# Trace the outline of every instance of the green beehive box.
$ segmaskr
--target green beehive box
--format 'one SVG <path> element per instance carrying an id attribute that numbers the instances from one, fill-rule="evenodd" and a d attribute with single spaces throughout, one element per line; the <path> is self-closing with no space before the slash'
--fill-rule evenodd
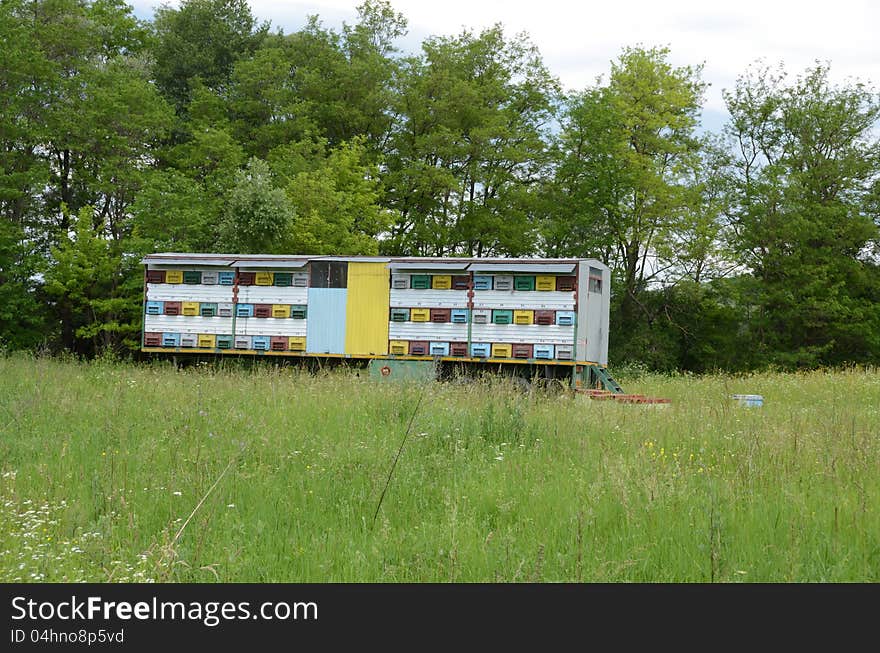
<path id="1" fill-rule="evenodd" d="M 292 286 L 293 280 L 293 273 L 276 272 L 274 276 L 274 285 L 280 287 L 287 287 Z"/>
<path id="2" fill-rule="evenodd" d="M 430 275 L 411 275 L 411 289 L 431 289 L 431 280 Z"/>
<path id="3" fill-rule="evenodd" d="M 514 290 L 519 291 L 535 291 L 535 276 L 516 276 L 514 279 Z"/>
<path id="4" fill-rule="evenodd" d="M 290 312 L 290 317 L 294 319 L 307 319 L 307 305 L 292 305 Z"/>
<path id="5" fill-rule="evenodd" d="M 494 324 L 505 325 L 511 324 L 513 320 L 513 310 L 492 310 L 492 321 Z"/>
<path id="6" fill-rule="evenodd" d="M 184 271 L 183 276 L 183 284 L 200 284 L 202 275 L 201 271 Z"/>

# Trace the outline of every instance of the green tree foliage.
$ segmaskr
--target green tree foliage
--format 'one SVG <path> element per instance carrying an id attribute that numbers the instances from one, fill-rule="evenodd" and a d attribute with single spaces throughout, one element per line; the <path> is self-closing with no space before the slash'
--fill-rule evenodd
<path id="1" fill-rule="evenodd" d="M 228 195 L 223 216 L 219 228 L 219 247 L 221 251 L 233 253 L 284 253 L 287 249 L 287 240 L 290 236 L 294 210 L 283 189 L 275 187 L 269 165 L 261 159 L 251 158 L 245 169 L 236 174 L 234 185 Z"/>
<path id="2" fill-rule="evenodd" d="M 217 217 L 221 210 L 216 196 L 208 195 L 203 184 L 173 169 L 149 172 L 135 201 L 130 208 L 133 218 L 133 228 L 129 246 L 133 251 L 146 254 L 158 251 L 212 251 L 216 245 Z"/>
<path id="3" fill-rule="evenodd" d="M 521 255 L 535 251 L 532 196 L 546 162 L 545 151 L 546 132 L 553 115 L 553 100 L 559 85 L 546 69 L 536 48 L 522 35 L 507 40 L 499 24 L 476 35 L 467 30 L 455 38 L 433 37 L 422 43 L 423 54 L 404 61 L 396 110 L 400 118 L 392 137 L 385 178 L 388 203 L 398 217 L 383 247 L 387 253 L 434 255 L 462 253 L 479 256 L 500 254 Z"/>
<path id="4" fill-rule="evenodd" d="M 676 248 L 686 228 L 698 229 L 705 216 L 700 206 L 701 194 L 692 182 L 699 172 L 701 144 L 696 134 L 704 84 L 700 79 L 701 67 L 672 67 L 667 48 L 627 48 L 611 68 L 610 79 L 570 99 L 558 145 L 559 159 L 552 196 L 559 209 L 549 216 L 544 232 L 547 250 L 557 255 L 598 256 L 613 266 L 619 283 L 621 318 L 627 322 L 636 319 L 635 310 L 646 284 L 665 270 L 659 257 L 677 259 Z"/>
<path id="5" fill-rule="evenodd" d="M 23 230 L 17 225 L 4 218 L 0 222 L 0 348 L 18 349 L 31 347 L 41 342 L 46 334 L 46 317 L 42 306 L 38 303 L 36 275 L 40 259 L 29 251 Z"/>
<path id="6" fill-rule="evenodd" d="M 880 313 L 877 302 L 877 262 L 870 249 L 878 237 L 878 225 L 869 215 L 872 191 L 880 172 L 880 144 L 874 131 L 880 112 L 880 100 L 859 82 L 836 87 L 830 82 L 828 66 L 818 64 L 790 83 L 782 71 L 774 72 L 765 67 L 751 69 L 726 96 L 732 119 L 727 130 L 737 156 L 728 168 L 734 199 L 729 210 L 731 241 L 741 260 L 760 282 L 760 312 L 752 326 L 757 345 L 768 358 L 784 365 L 799 366 L 856 361 L 880 360 Z"/>
<path id="7" fill-rule="evenodd" d="M 405 33 L 406 20 L 385 1 L 370 0 L 358 7 L 359 21 L 353 26 L 344 25 L 342 33 L 324 28 L 317 16 L 311 16 L 303 29 L 290 35 L 270 35 L 252 57 L 239 61 L 234 70 L 230 106 L 236 134 L 251 155 L 266 157 L 273 147 L 308 138 L 322 138 L 333 148 L 358 136 L 365 138 L 370 152 L 377 158 L 382 152 L 391 126 L 393 94 L 392 80 L 398 65 L 391 55 L 396 51 L 392 42 Z"/>
<path id="8" fill-rule="evenodd" d="M 246 0 L 185 0 L 178 8 L 163 4 L 156 12 L 153 23 L 156 43 L 153 49 L 154 63 L 154 78 L 160 90 L 179 112 L 183 112 L 189 103 L 194 86 L 199 83 L 222 94 L 228 89 L 232 71 L 236 62 L 250 55 L 259 45 L 268 30 L 268 24 L 258 24 Z"/>
<path id="9" fill-rule="evenodd" d="M 325 144 L 305 142 L 274 150 L 272 163 L 280 178 L 286 181 L 286 193 L 294 214 L 287 241 L 288 251 L 312 254 L 378 254 L 378 236 L 390 226 L 391 214 L 380 205 L 382 190 L 377 167 L 369 162 L 368 151 L 363 139 L 357 139 L 351 143 L 344 143 L 338 147 L 325 151 Z"/>
<path id="10" fill-rule="evenodd" d="M 143 272 L 137 258 L 123 256 L 116 243 L 106 237 L 102 230 L 95 228 L 93 222 L 94 208 L 87 206 L 81 209 L 79 214 L 71 219 L 72 233 L 52 249 L 52 261 L 45 274 L 45 292 L 53 303 L 60 326 L 62 341 L 67 350 L 89 355 L 105 351 L 118 351 L 125 347 L 139 346 L 138 333 L 140 326 Z"/>

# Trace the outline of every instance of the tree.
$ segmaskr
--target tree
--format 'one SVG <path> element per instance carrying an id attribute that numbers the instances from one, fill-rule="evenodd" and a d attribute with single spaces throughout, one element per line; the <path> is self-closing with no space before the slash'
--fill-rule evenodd
<path id="1" fill-rule="evenodd" d="M 818 64 L 789 84 L 784 70 L 772 71 L 765 67 L 751 68 L 725 96 L 732 117 L 727 130 L 735 156 L 728 169 L 735 198 L 728 211 L 732 245 L 761 285 L 760 313 L 753 327 L 757 345 L 772 360 L 786 366 L 809 366 L 854 361 L 880 360 L 880 311 L 877 304 L 877 265 L 870 255 L 870 245 L 877 242 L 878 226 L 869 215 L 871 188 L 880 175 L 880 142 L 873 131 L 880 116 L 880 102 L 870 90 L 858 82 L 835 87 L 829 80 L 829 66 Z"/>
<path id="2" fill-rule="evenodd" d="M 79 214 L 71 219 L 72 233 L 52 249 L 52 261 L 45 275 L 45 292 L 54 303 L 55 311 L 60 324 L 63 345 L 67 350 L 89 355 L 107 350 L 116 351 L 139 344 L 136 340 L 140 325 L 142 290 L 142 271 L 136 258 L 122 256 L 118 246 L 93 225 L 94 208 L 87 206 L 81 209 Z"/>
<path id="3" fill-rule="evenodd" d="M 135 252 L 150 253 L 157 251 L 193 251 L 202 252 L 211 251 L 216 247 L 218 218 L 221 210 L 217 197 L 207 193 L 204 184 L 173 169 L 151 171 L 147 173 L 136 200 L 130 207 L 133 225 L 132 234 L 126 245 Z"/>
<path id="4" fill-rule="evenodd" d="M 388 170 L 384 177 L 389 204 L 399 216 L 382 248 L 388 253 L 445 255 L 459 253 L 481 256 L 499 254 L 523 255 L 535 250 L 531 187 L 535 186 L 545 163 L 546 140 L 558 84 L 545 67 L 537 50 L 523 34 L 507 40 L 499 24 L 476 35 L 467 30 L 455 38 L 433 37 L 422 43 L 422 55 L 404 60 L 397 109 L 398 119 L 386 160 Z"/>
<path id="5" fill-rule="evenodd" d="M 0 218 L 0 348 L 22 349 L 34 346 L 48 335 L 47 322 L 44 308 L 38 301 L 36 293 L 39 258 L 30 251 L 22 229 L 17 225 L 4 218 Z"/>
<path id="6" fill-rule="evenodd" d="M 236 174 L 234 184 L 227 199 L 225 211 L 219 227 L 219 244 L 221 251 L 239 253 L 287 253 L 293 217 L 293 209 L 283 190 L 274 185 L 270 168 L 262 159 L 252 158 L 245 169 Z"/>
<path id="7" fill-rule="evenodd" d="M 597 256 L 612 265 L 619 284 L 619 332 L 632 326 L 640 296 L 650 281 L 669 269 L 659 257 L 676 262 L 681 244 L 694 241 L 683 237 L 687 230 L 712 221 L 712 210 L 701 207 L 703 197 L 695 182 L 699 177 L 701 144 L 695 133 L 705 84 L 700 80 L 701 66 L 673 67 L 669 62 L 668 48 L 626 48 L 618 60 L 612 64 L 610 79 L 569 99 L 558 146 L 558 161 L 552 193 L 558 210 L 551 213 L 544 229 L 547 250 L 558 255 Z M 642 317 L 649 313 L 643 304 Z"/>
<path id="8" fill-rule="evenodd" d="M 382 190 L 377 168 L 369 162 L 368 150 L 362 138 L 327 151 L 323 143 L 299 143 L 273 150 L 272 165 L 281 180 L 286 182 L 286 193 L 294 214 L 287 242 L 288 251 L 311 254 L 377 254 L 379 245 L 377 237 L 390 226 L 391 214 L 380 206 Z"/>
<path id="9" fill-rule="evenodd" d="M 228 89 L 232 71 L 236 62 L 254 52 L 268 31 L 268 24 L 258 24 L 246 0 L 185 0 L 177 9 L 164 4 L 156 11 L 153 23 L 156 41 L 153 50 L 154 60 L 154 78 L 159 89 L 180 114 L 184 114 L 196 82 L 222 94 Z"/>
<path id="10" fill-rule="evenodd" d="M 344 25 L 341 34 L 323 27 L 317 16 L 311 16 L 303 29 L 291 35 L 269 35 L 253 56 L 239 61 L 234 68 L 230 107 L 237 137 L 247 145 L 249 154 L 265 158 L 271 148 L 288 142 L 314 138 L 325 139 L 331 148 L 362 136 L 373 159 L 379 158 L 384 149 L 392 121 L 393 79 L 398 66 L 392 55 L 396 51 L 392 42 L 405 32 L 406 21 L 383 0 L 369 0 L 358 7 L 359 20 L 354 26 Z"/>

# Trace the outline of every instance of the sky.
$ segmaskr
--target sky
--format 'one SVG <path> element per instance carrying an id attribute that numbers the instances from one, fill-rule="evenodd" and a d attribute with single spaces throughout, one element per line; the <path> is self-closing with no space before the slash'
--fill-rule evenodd
<path id="1" fill-rule="evenodd" d="M 525 31 L 542 54 L 545 64 L 567 90 L 578 90 L 594 84 L 598 75 L 607 75 L 611 64 L 625 46 L 667 46 L 672 65 L 704 65 L 702 79 L 709 84 L 704 100 L 703 129 L 718 131 L 727 118 L 722 91 L 733 87 L 737 77 L 759 58 L 771 66 L 781 62 L 793 78 L 817 61 L 829 62 L 834 81 L 859 80 L 876 88 L 880 83 L 880 3 L 875 0 L 840 0 L 819 2 L 815 0 L 658 0 L 654 1 L 610 0 L 600 1 L 522 0 L 390 0 L 393 7 L 407 18 L 409 33 L 398 44 L 406 53 L 416 53 L 427 36 L 459 34 L 464 28 L 476 32 L 500 22 L 509 36 Z M 289 34 L 301 28 L 309 15 L 317 14 L 326 28 L 341 29 L 343 23 L 356 23 L 359 0 L 249 0 L 254 16 Z M 149 18 L 160 3 L 154 0 L 130 0 L 138 17 Z M 175 7 L 180 2 L 172 0 L 168 4 Z"/>

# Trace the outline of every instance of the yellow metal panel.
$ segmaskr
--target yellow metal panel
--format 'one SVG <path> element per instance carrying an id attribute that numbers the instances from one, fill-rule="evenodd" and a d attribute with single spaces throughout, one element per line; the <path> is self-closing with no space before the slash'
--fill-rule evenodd
<path id="1" fill-rule="evenodd" d="M 306 347 L 306 337 L 302 336 L 293 336 L 289 338 L 289 342 L 288 346 L 289 350 L 294 351 L 305 351 Z"/>
<path id="2" fill-rule="evenodd" d="M 556 291 L 556 276 L 537 275 L 536 278 L 536 289 L 539 291 Z"/>
<path id="3" fill-rule="evenodd" d="M 452 289 L 452 279 L 451 275 L 433 275 L 432 285 L 433 289 Z"/>
<path id="4" fill-rule="evenodd" d="M 534 312 L 531 310 L 514 310 L 514 324 L 523 325 L 529 325 L 533 324 L 534 320 Z"/>
<path id="5" fill-rule="evenodd" d="M 286 304 L 274 304 L 272 308 L 272 316 L 275 318 L 289 318 L 291 315 L 290 306 Z"/>
<path id="6" fill-rule="evenodd" d="M 183 281 L 183 270 L 168 270 L 166 273 L 166 283 L 175 284 L 181 284 Z"/>
<path id="7" fill-rule="evenodd" d="M 390 345 L 389 353 L 397 355 L 404 355 L 408 354 L 408 341 L 391 340 Z"/>
<path id="8" fill-rule="evenodd" d="M 491 354 L 492 358 L 510 358 L 512 355 L 512 345 L 506 344 L 492 343 Z"/>
<path id="9" fill-rule="evenodd" d="M 212 349 L 215 348 L 216 342 L 216 335 L 210 334 L 199 334 L 198 339 L 198 348 L 208 348 Z"/>
<path id="10" fill-rule="evenodd" d="M 413 322 L 426 322 L 430 321 L 430 309 L 416 308 L 412 308 L 410 314 L 410 320 Z"/>
<path id="11" fill-rule="evenodd" d="M 390 272 L 384 263 L 371 263 L 349 262 L 347 284 L 345 353 L 354 355 L 361 354 L 388 354 L 388 319 L 390 308 L 389 286 Z"/>
<path id="12" fill-rule="evenodd" d="M 200 311 L 200 306 L 199 302 L 182 302 L 182 315 L 187 316 L 198 316 Z"/>

